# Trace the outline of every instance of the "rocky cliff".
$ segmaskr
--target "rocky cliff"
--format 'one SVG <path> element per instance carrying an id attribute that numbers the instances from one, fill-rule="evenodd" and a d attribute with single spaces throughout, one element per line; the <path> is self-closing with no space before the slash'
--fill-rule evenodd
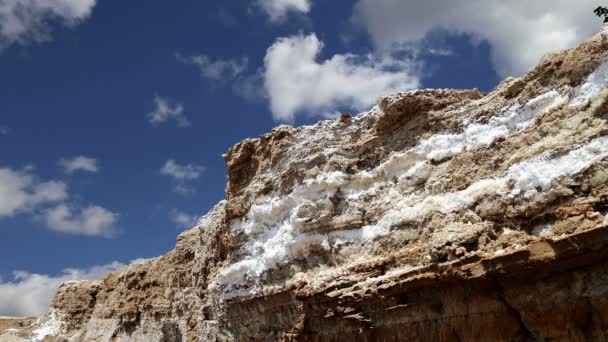
<path id="1" fill-rule="evenodd" d="M 420 90 L 383 97 L 371 111 L 299 128 L 280 126 L 268 134 L 236 144 L 225 156 L 228 173 L 226 197 L 192 229 L 180 235 L 173 251 L 161 257 L 136 263 L 99 281 L 65 283 L 55 296 L 49 316 L 41 320 L 28 338 L 49 341 L 507 341 L 548 340 L 563 341 L 608 340 L 608 122 L 608 35 L 600 33 L 575 49 L 549 54 L 523 78 L 505 80 L 488 95 L 475 90 Z"/>

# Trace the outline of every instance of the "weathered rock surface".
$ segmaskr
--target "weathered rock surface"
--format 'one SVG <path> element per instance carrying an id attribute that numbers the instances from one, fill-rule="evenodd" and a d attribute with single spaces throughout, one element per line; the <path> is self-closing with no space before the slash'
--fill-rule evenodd
<path id="1" fill-rule="evenodd" d="M 507 79 L 488 95 L 474 90 L 421 90 L 385 97 L 369 112 L 298 128 L 282 126 L 256 139 L 248 139 L 234 146 L 225 156 L 228 173 L 226 197 L 192 229 L 178 236 L 175 250 L 159 258 L 139 262 L 100 281 L 69 283 L 61 287 L 53 302 L 51 314 L 37 325 L 36 338 L 61 341 L 526 341 L 531 340 L 586 341 L 608 340 L 608 47 L 608 37 L 599 33 L 578 48 L 546 55 L 537 67 L 520 79 Z"/>

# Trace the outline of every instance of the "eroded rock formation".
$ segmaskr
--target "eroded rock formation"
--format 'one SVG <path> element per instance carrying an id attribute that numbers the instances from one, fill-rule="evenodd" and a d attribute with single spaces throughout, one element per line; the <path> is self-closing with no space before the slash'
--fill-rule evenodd
<path id="1" fill-rule="evenodd" d="M 537 67 L 520 79 L 507 79 L 488 95 L 475 90 L 420 90 L 384 97 L 371 111 L 299 128 L 281 126 L 256 139 L 248 139 L 231 148 L 225 156 L 228 173 L 226 197 L 192 229 L 178 236 L 175 250 L 159 258 L 139 262 L 100 281 L 63 284 L 54 300 L 50 315 L 39 323 L 36 338 L 66 341 L 508 341 L 547 340 L 565 341 L 608 340 L 608 51 L 608 37 L 600 33 L 577 48 L 546 55 Z"/>

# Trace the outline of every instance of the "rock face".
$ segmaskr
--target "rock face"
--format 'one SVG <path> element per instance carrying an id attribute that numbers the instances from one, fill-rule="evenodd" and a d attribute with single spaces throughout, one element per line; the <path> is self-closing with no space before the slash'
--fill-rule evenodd
<path id="1" fill-rule="evenodd" d="M 228 173 L 226 197 L 192 229 L 178 236 L 176 249 L 161 258 L 139 262 L 98 282 L 69 283 L 60 288 L 48 317 L 42 321 L 36 338 L 63 341 L 506 341 L 551 340 L 561 341 L 608 340 L 608 71 L 608 36 L 597 34 L 578 48 L 546 55 L 537 67 L 520 79 L 507 79 L 488 95 L 475 90 L 419 90 L 385 97 L 369 112 L 297 128 L 282 126 L 256 139 L 248 139 L 231 148 L 225 156 Z"/>

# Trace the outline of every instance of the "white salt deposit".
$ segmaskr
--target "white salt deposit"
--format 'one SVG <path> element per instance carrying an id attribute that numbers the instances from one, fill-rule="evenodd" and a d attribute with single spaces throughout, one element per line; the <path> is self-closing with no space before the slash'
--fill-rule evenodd
<path id="1" fill-rule="evenodd" d="M 305 257 L 311 248 L 326 250 L 355 242 L 361 243 L 389 233 L 390 227 L 401 222 L 420 218 L 431 213 L 450 213 L 466 207 L 486 196 L 493 194 L 512 195 L 548 190 L 555 180 L 580 173 L 608 155 L 608 137 L 597 138 L 578 148 L 562 155 L 546 153 L 536 158 L 513 165 L 503 178 L 481 180 L 458 192 L 438 194 L 421 193 L 413 184 L 408 185 L 407 179 L 427 179 L 433 170 L 428 161 L 444 159 L 466 151 L 490 145 L 499 138 L 514 134 L 524 129 L 538 116 L 566 103 L 568 99 L 555 90 L 539 96 L 522 105 L 518 104 L 484 124 L 475 123 L 468 126 L 460 134 L 439 134 L 421 142 L 410 150 L 395 154 L 384 163 L 370 171 L 352 175 L 336 172 L 327 173 L 306 181 L 286 196 L 274 198 L 264 203 L 253 205 L 244 220 L 231 224 L 232 231 L 246 235 L 247 241 L 244 247 L 247 255 L 244 259 L 229 266 L 218 276 L 213 286 L 224 286 L 224 298 L 252 294 L 262 291 L 261 285 L 255 285 L 264 273 L 293 259 Z M 377 194 L 381 187 L 389 187 L 386 204 L 388 209 L 378 223 L 351 230 L 344 230 L 321 234 L 317 233 L 307 234 L 303 231 L 305 221 L 310 217 L 318 217 L 318 212 L 301 217 L 300 211 L 307 206 L 312 208 L 329 199 L 339 188 L 351 205 L 362 202 L 364 196 Z M 608 68 L 603 65 L 578 92 L 590 98 L 598 94 L 595 85 L 604 82 Z M 397 186 L 391 182 L 394 178 L 398 179 Z M 508 184 L 513 182 L 514 188 L 509 190 Z M 545 234 L 546 230 L 541 230 L 538 234 Z"/>
<path id="2" fill-rule="evenodd" d="M 512 166 L 505 177 L 497 179 L 487 179 L 476 182 L 466 189 L 458 192 L 427 196 L 421 195 L 406 195 L 374 225 L 368 225 L 356 230 L 334 232 L 327 234 L 300 234 L 296 210 L 289 210 L 294 203 L 298 203 L 296 198 L 286 201 L 277 200 L 272 203 L 253 208 L 245 224 L 240 224 L 238 228 L 251 235 L 248 250 L 251 256 L 230 266 L 221 273 L 218 285 L 238 286 L 248 280 L 256 280 L 265 272 L 284 262 L 305 256 L 310 246 L 315 246 L 328 250 L 330 246 L 330 240 L 334 243 L 334 247 L 354 241 L 363 242 L 388 233 L 391 226 L 405 220 L 414 220 L 432 212 L 449 213 L 470 205 L 482 197 L 497 193 L 507 193 L 507 185 L 512 179 L 516 190 L 536 191 L 537 186 L 544 191 L 549 189 L 552 182 L 562 177 L 575 175 L 608 156 L 608 136 L 597 138 L 575 150 L 551 160 L 548 154 Z M 285 217 L 286 213 L 291 214 L 277 225 L 276 217 Z M 546 229 L 538 232 L 539 237 L 549 233 Z M 327 187 L 317 188 L 322 193 Z"/>
<path id="3" fill-rule="evenodd" d="M 601 94 L 608 85 L 608 63 L 606 63 L 601 65 L 593 72 L 589 75 L 584 83 L 576 89 L 575 98 L 571 100 L 571 106 L 579 105 Z"/>
<path id="4" fill-rule="evenodd" d="M 543 237 L 551 235 L 553 232 L 552 226 L 549 224 L 542 224 L 535 226 L 532 231 L 532 235 L 539 237 Z"/>
<path id="5" fill-rule="evenodd" d="M 44 341 L 45 337 L 50 336 L 56 336 L 60 334 L 61 330 L 62 322 L 57 319 L 55 312 L 51 311 L 49 320 L 44 323 L 39 329 L 33 331 L 32 336 L 32 341 L 36 342 L 40 342 Z"/>
<path id="6" fill-rule="evenodd" d="M 516 181 L 514 192 L 516 194 L 522 191 L 532 191 L 539 188 L 545 191 L 549 189 L 554 181 L 564 176 L 577 174 L 597 162 L 606 157 L 608 150 L 608 137 L 604 136 L 593 140 L 589 143 L 564 155 L 553 158 L 551 152 L 544 154 L 537 158 L 514 165 L 509 169 L 508 178 Z"/>
<path id="7" fill-rule="evenodd" d="M 491 118 L 487 124 L 472 124 L 466 127 L 463 133 L 457 134 L 438 134 L 423 142 L 413 150 L 422 154 L 429 160 L 440 160 L 455 155 L 464 151 L 471 150 L 484 146 L 488 146 L 498 139 L 512 134 L 527 127 L 535 116 L 562 104 L 568 99 L 560 95 L 557 91 L 553 90 L 531 100 L 523 106 L 515 105 L 502 115 Z"/>

